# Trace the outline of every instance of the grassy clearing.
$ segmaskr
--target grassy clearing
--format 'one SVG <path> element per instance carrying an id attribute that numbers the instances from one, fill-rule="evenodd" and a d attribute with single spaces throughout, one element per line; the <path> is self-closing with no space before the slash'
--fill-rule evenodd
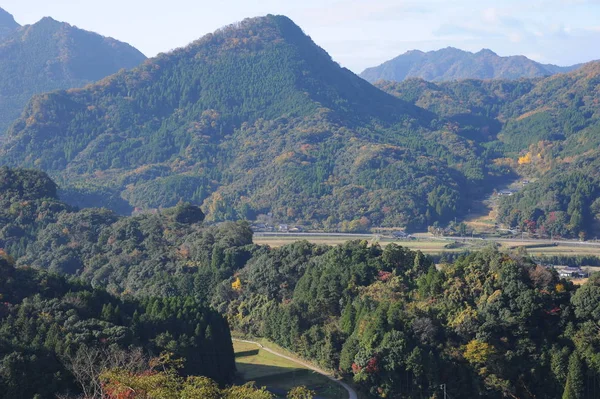
<path id="1" fill-rule="evenodd" d="M 319 397 L 330 399 L 347 398 L 347 393 L 344 389 L 327 378 L 294 362 L 260 349 L 257 345 L 234 341 L 234 348 L 236 355 L 236 364 L 241 382 L 255 381 L 258 386 L 265 386 L 281 397 L 285 397 L 286 392 L 296 386 L 303 385 L 315 391 Z M 269 347 L 278 351 L 280 350 L 269 343 Z M 280 351 L 284 354 L 289 355 L 284 351 Z M 261 343 L 266 345 L 266 341 Z"/>

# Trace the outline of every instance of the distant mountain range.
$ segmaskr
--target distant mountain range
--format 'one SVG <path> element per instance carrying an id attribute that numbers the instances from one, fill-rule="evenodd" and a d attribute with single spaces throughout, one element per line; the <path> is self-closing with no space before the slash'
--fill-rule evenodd
<path id="1" fill-rule="evenodd" d="M 79 29 L 66 23 L 58 22 L 50 18 L 45 18 L 34 24 L 20 27 L 6 11 L 0 9 L 0 137 L 6 129 L 20 114 L 32 95 L 59 89 L 65 89 L 83 86 L 112 74 L 123 68 L 130 69 L 142 63 L 146 58 L 142 53 L 127 44 Z"/>
<path id="2" fill-rule="evenodd" d="M 419 78 L 429 81 L 446 81 L 464 79 L 511 79 L 543 77 L 574 70 L 581 66 L 560 67 L 555 65 L 537 63 L 524 56 L 501 57 L 492 51 L 485 49 L 475 53 L 449 47 L 438 51 L 424 52 L 416 50 L 410 51 L 376 67 L 366 69 L 360 76 L 370 82 L 375 82 L 380 80 L 395 81 L 402 81 L 409 78 Z"/>

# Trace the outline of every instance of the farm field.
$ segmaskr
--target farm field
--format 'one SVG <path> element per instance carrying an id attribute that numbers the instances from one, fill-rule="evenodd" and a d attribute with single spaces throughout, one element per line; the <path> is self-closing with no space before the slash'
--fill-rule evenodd
<path id="1" fill-rule="evenodd" d="M 545 255 L 549 256 L 556 255 L 565 255 L 570 256 L 585 255 L 600 256 L 600 246 L 579 245 L 571 243 L 559 243 L 554 246 L 546 245 L 541 241 L 541 245 L 516 239 L 512 240 L 472 240 L 462 241 L 459 237 L 454 241 L 428 238 L 426 234 L 418 234 L 416 240 L 396 240 L 389 238 L 376 239 L 376 234 L 367 235 L 331 236 L 324 235 L 282 236 L 254 236 L 254 243 L 262 245 L 268 245 L 272 247 L 279 247 L 303 240 L 316 244 L 331 245 L 339 245 L 351 240 L 366 240 L 372 243 L 378 242 L 382 247 L 394 243 L 413 250 L 419 250 L 426 254 L 433 255 L 444 253 L 457 253 L 478 250 L 492 242 L 498 242 L 502 248 L 509 248 L 524 247 L 530 255 L 537 256 Z"/>
<path id="2" fill-rule="evenodd" d="M 344 389 L 324 376 L 306 368 L 302 365 L 269 352 L 252 343 L 233 341 L 236 360 L 236 365 L 240 379 L 239 383 L 254 381 L 257 386 L 265 386 L 279 397 L 284 398 L 289 390 L 296 386 L 304 385 L 317 393 L 318 398 L 329 399 L 347 398 L 348 394 Z M 279 350 L 275 345 L 273 349 Z"/>

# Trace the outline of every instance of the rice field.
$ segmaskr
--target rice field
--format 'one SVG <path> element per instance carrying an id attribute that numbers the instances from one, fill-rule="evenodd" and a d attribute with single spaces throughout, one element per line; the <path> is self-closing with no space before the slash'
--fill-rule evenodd
<path id="1" fill-rule="evenodd" d="M 333 246 L 343 244 L 351 240 L 366 240 L 371 243 L 378 243 L 383 247 L 391 243 L 395 243 L 413 250 L 419 250 L 426 254 L 434 255 L 443 253 L 474 251 L 482 248 L 495 240 L 476 240 L 463 242 L 457 237 L 457 248 L 451 248 L 453 241 L 429 238 L 424 234 L 420 234 L 418 239 L 410 240 L 396 240 L 389 238 L 376 239 L 376 235 L 336 236 L 319 235 L 289 236 L 254 236 L 254 243 L 262 245 L 268 245 L 274 248 L 290 244 L 299 241 L 306 240 L 312 243 Z M 528 253 L 533 256 L 548 255 L 565 255 L 569 256 L 586 255 L 600 256 L 600 246 L 592 246 L 578 245 L 571 243 L 559 243 L 555 246 L 548 246 L 538 245 L 514 239 L 509 241 L 496 241 L 504 248 L 510 248 L 525 247 Z"/>

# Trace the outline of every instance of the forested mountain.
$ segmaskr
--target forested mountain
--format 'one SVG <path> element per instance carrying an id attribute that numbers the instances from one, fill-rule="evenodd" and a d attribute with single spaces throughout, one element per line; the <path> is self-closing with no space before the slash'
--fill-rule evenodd
<path id="1" fill-rule="evenodd" d="M 485 141 L 485 147 L 497 154 L 494 163 L 516 170 L 535 181 L 517 194 L 503 200 L 499 220 L 511 226 L 520 226 L 545 236 L 594 237 L 600 233 L 600 177 L 599 173 L 600 148 L 600 63 L 594 61 L 573 72 L 541 79 L 510 81 L 491 81 L 469 80 L 436 84 L 417 79 L 411 79 L 401 83 L 379 82 L 378 87 L 404 100 L 429 110 L 452 121 L 448 127 L 462 135 L 468 132 L 470 140 Z"/>
<path id="2" fill-rule="evenodd" d="M 17 25 L 9 14 L 2 11 L 0 15 L 0 136 L 20 114 L 32 95 L 49 91 L 83 86 L 112 74 L 123 68 L 130 69 L 145 61 L 145 56 L 133 47 L 113 39 L 79 29 L 66 23 L 58 22 L 50 18 L 45 18 L 34 24 L 21 27 Z"/>
<path id="3" fill-rule="evenodd" d="M 370 82 L 375 82 L 380 80 L 395 81 L 399 82 L 411 78 L 421 78 L 428 81 L 445 81 L 465 79 L 513 79 L 542 77 L 571 71 L 577 69 L 580 65 L 565 67 L 541 64 L 531 60 L 524 56 L 516 56 L 502 57 L 487 49 L 474 53 L 449 47 L 435 51 L 425 52 L 414 50 L 401 55 L 376 67 L 369 68 L 362 72 L 360 76 Z"/>
<path id="4" fill-rule="evenodd" d="M 268 16 L 244 21 L 210 34 L 187 47 L 156 57 L 133 71 L 123 71 L 87 88 L 36 96 L 12 128 L 1 154 L 3 164 L 37 167 L 49 172 L 67 191 L 66 199 L 80 205 L 128 202 L 131 207 L 152 208 L 174 205 L 181 199 L 202 205 L 210 221 L 244 218 L 270 213 L 279 220 L 347 230 L 367 229 L 370 225 L 423 226 L 435 220 L 446 221 L 465 207 L 465 198 L 483 188 L 486 175 L 500 173 L 485 162 L 487 155 L 479 144 L 444 129 L 445 122 L 429 112 L 384 93 L 332 61 L 329 55 L 309 39 L 291 20 L 282 16 Z"/>
<path id="5" fill-rule="evenodd" d="M 20 25 L 15 21 L 13 16 L 9 13 L 4 10 L 5 9 L 0 8 L 0 39 L 17 29 Z"/>
<path id="6" fill-rule="evenodd" d="M 119 352 L 130 345 L 155 352 L 167 351 L 185 359 L 183 374 L 206 374 L 225 381 L 233 370 L 229 332 L 223 318 L 202 305 L 209 302 L 239 332 L 267 338 L 352 380 L 366 397 L 441 398 L 440 384 L 446 384 L 449 396 L 456 398 L 558 398 L 595 398 L 600 386 L 598 323 L 600 319 L 600 278 L 596 275 L 580 288 L 524 257 L 490 248 L 450 263 L 442 261 L 438 268 L 427 256 L 393 244 L 384 247 L 359 240 L 335 247 L 300 242 L 276 249 L 254 245 L 247 224 L 226 223 L 218 227 L 203 227 L 198 208 L 183 204 L 155 215 L 121 217 L 102 209 L 74 210 L 56 200 L 56 186 L 45 174 L 36 171 L 0 168 L 0 190 L 2 230 L 0 245 L 9 249 L 0 256 L 0 396 L 13 398 L 46 397 L 75 385 L 74 364 L 92 354 L 102 358 L 115 359 L 131 368 L 137 351 Z M 150 373 L 116 367 L 101 376 L 109 398 L 118 398 L 119 386 L 133 388 L 136 398 L 153 389 L 184 390 L 217 387 L 201 379 L 186 379 L 173 371 Z M 81 281 L 70 280 L 29 266 L 80 276 Z M 253 397 L 240 393 L 205 397 L 228 398 Z M 16 256 L 16 269 L 10 255 Z M 196 395 L 167 397 L 204 397 Z"/>
<path id="7" fill-rule="evenodd" d="M 436 222 L 444 223 L 470 208 L 473 197 L 497 187 L 500 180 L 517 172 L 536 181 L 501 206 L 500 221 L 538 231 L 543 235 L 596 236 L 600 223 L 597 170 L 599 118 L 598 105 L 599 63 L 590 63 L 574 71 L 543 78 L 508 80 L 466 80 L 436 83 L 415 79 L 377 84 L 386 94 L 338 65 L 291 21 L 279 15 L 244 20 L 208 35 L 187 47 L 160 56 L 131 71 L 120 72 L 86 88 L 48 93 L 34 97 L 11 130 L 0 152 L 1 164 L 41 168 L 49 173 L 63 186 L 62 197 L 72 204 L 82 206 L 102 205 L 127 215 L 135 207 L 148 210 L 174 206 L 182 200 L 201 206 L 210 222 L 244 219 L 270 214 L 275 220 L 343 231 L 361 231 L 373 226 L 424 228 Z"/>

